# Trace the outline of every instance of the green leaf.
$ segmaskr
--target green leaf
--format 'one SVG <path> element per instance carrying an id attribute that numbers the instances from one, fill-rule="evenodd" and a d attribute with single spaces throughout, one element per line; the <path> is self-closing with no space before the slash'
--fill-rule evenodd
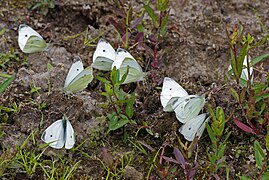
<path id="1" fill-rule="evenodd" d="M 266 139 L 265 137 L 266 144 L 266 148 L 268 152 L 269 150 L 269 128 L 268 126 L 267 130 Z"/>
<path id="2" fill-rule="evenodd" d="M 261 179 L 259 180 L 268 180 L 269 178 L 269 172 L 266 172 L 261 175 Z"/>
<path id="3" fill-rule="evenodd" d="M 158 28 L 159 26 L 158 20 L 158 16 L 154 13 L 154 11 L 149 5 L 145 4 L 144 7 L 146 11 L 151 18 L 153 22 L 155 28 Z"/>
<path id="4" fill-rule="evenodd" d="M 47 64 L 47 71 L 49 71 L 53 68 L 52 64 L 48 63 Z"/>
<path id="5" fill-rule="evenodd" d="M 237 68 L 236 63 L 236 61 L 234 53 L 231 47 L 230 49 L 231 63 L 230 62 L 232 69 L 233 73 L 235 77 L 239 77 Z"/>
<path id="6" fill-rule="evenodd" d="M 112 81 L 114 85 L 118 84 L 120 76 L 120 71 L 115 68 L 117 67 L 114 66 L 110 74 L 110 78 Z"/>
<path id="7" fill-rule="evenodd" d="M 217 155 L 218 159 L 220 159 L 224 156 L 224 152 L 226 148 L 226 144 L 221 143 L 219 146 L 219 149 Z"/>
<path id="8" fill-rule="evenodd" d="M 242 71 L 243 67 L 243 63 L 247 52 L 248 44 L 249 43 L 245 43 L 242 48 L 237 59 L 237 70 L 238 74 L 237 78 L 240 78 L 241 76 Z"/>
<path id="9" fill-rule="evenodd" d="M 168 21 L 169 12 L 167 12 L 161 23 L 160 34 L 160 36 L 164 36 L 166 32 L 167 29 L 166 28 Z"/>
<path id="10" fill-rule="evenodd" d="M 118 129 L 122 127 L 128 123 L 129 123 L 129 119 L 125 116 L 124 115 L 120 115 L 120 120 L 118 116 L 113 116 L 109 122 L 109 130 L 107 131 L 113 131 Z"/>
<path id="11" fill-rule="evenodd" d="M 240 178 L 239 176 L 240 180 L 250 180 L 252 179 L 248 176 L 240 176 Z"/>
<path id="12" fill-rule="evenodd" d="M 225 115 L 223 109 L 221 107 L 217 107 L 216 112 L 216 120 L 213 120 L 212 123 L 212 130 L 215 132 L 216 136 L 220 136 L 218 137 L 222 136 L 224 130 L 225 122 Z"/>
<path id="13" fill-rule="evenodd" d="M 132 93 L 130 98 L 127 103 L 126 110 L 126 116 L 127 114 L 128 118 L 132 118 L 133 116 L 134 107 L 132 106 L 134 106 L 135 98 L 135 93 Z"/>
<path id="14" fill-rule="evenodd" d="M 211 154 L 207 152 L 208 157 L 210 162 L 212 163 L 210 164 L 215 164 L 216 162 L 216 160 L 214 154 L 211 155 Z"/>
<path id="15" fill-rule="evenodd" d="M 109 84 L 105 84 L 105 91 L 107 92 L 108 96 L 112 96 L 113 94 L 112 86 Z"/>
<path id="16" fill-rule="evenodd" d="M 6 29 L 6 27 L 3 27 L 0 31 L 0 35 L 1 37 L 4 33 L 5 35 Z"/>
<path id="17" fill-rule="evenodd" d="M 99 76 L 95 77 L 100 81 L 106 84 L 110 84 L 110 81 L 103 77 Z"/>
<path id="18" fill-rule="evenodd" d="M 252 48 L 255 48 L 265 43 L 269 37 L 269 34 L 268 34 L 261 39 L 263 40 L 261 40 L 254 45 L 250 47 Z"/>
<path id="19" fill-rule="evenodd" d="M 265 156 L 265 155 L 263 151 L 262 152 L 262 148 L 260 144 L 256 139 L 254 142 L 254 144 L 255 158 L 257 167 L 260 169 L 261 169 L 264 162 L 263 163 Z"/>
<path id="20" fill-rule="evenodd" d="M 140 32 L 144 32 L 144 26 L 142 24 L 138 24 L 137 27 L 137 31 Z"/>
<path id="21" fill-rule="evenodd" d="M 207 109 L 211 117 L 213 122 L 216 121 L 216 117 L 211 105 L 209 103 L 208 105 L 208 109 Z"/>
<path id="22" fill-rule="evenodd" d="M 126 81 L 127 76 L 129 73 L 129 66 L 127 66 L 126 71 L 123 75 L 120 81 L 119 82 L 120 84 L 124 83 L 125 79 Z M 120 71 L 119 70 L 119 72 L 120 72 Z"/>
<path id="23" fill-rule="evenodd" d="M 8 78 L 0 85 L 0 93 L 3 93 L 5 90 L 11 83 L 15 78 L 16 77 L 12 76 Z"/>
<path id="24" fill-rule="evenodd" d="M 269 57 L 269 53 L 267 53 L 262 55 L 258 57 L 256 57 L 256 58 L 251 60 L 250 63 L 250 67 L 252 67 L 256 64 Z"/>
<path id="25" fill-rule="evenodd" d="M 239 102 L 239 96 L 235 89 L 234 88 L 230 88 L 230 91 L 233 97 Z"/>
<path id="26" fill-rule="evenodd" d="M 208 123 L 206 123 L 206 127 L 207 131 L 212 143 L 212 146 L 215 150 L 217 147 L 217 140 L 215 135 L 212 129 Z"/>
<path id="27" fill-rule="evenodd" d="M 160 11 L 164 12 L 167 8 L 168 0 L 157 0 L 157 9 Z"/>

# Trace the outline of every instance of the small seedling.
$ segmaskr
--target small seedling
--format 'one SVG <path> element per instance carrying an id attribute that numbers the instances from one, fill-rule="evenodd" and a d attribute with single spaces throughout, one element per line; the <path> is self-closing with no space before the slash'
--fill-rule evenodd
<path id="1" fill-rule="evenodd" d="M 41 14 L 46 15 L 49 11 L 49 9 L 51 9 L 55 8 L 55 4 L 54 0 L 42 0 L 37 2 L 35 3 L 37 4 L 31 5 L 33 6 L 29 9 L 33 10 L 37 10 L 40 11 Z"/>
<path id="2" fill-rule="evenodd" d="M 120 71 L 118 70 L 114 67 L 110 74 L 110 79 L 108 80 L 102 77 L 97 77 L 100 81 L 104 83 L 105 87 L 105 92 L 102 92 L 101 95 L 105 96 L 107 99 L 108 104 L 107 105 L 112 107 L 113 111 L 107 114 L 108 121 L 108 125 L 109 127 L 108 132 L 116 130 L 124 126 L 131 121 L 131 119 L 133 116 L 135 97 L 135 93 L 129 94 L 124 92 L 120 85 L 124 82 L 127 76 L 128 72 L 128 68 L 127 67 L 127 72 L 123 75 L 121 79 L 120 78 Z"/>

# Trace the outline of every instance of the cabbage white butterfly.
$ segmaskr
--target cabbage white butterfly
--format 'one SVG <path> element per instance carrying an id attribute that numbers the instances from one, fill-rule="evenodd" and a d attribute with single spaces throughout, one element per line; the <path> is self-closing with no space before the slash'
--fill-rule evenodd
<path id="1" fill-rule="evenodd" d="M 143 80 L 143 79 L 146 74 L 147 73 L 144 73 L 141 67 L 131 54 L 125 50 L 120 48 L 118 48 L 116 52 L 116 56 L 115 60 L 112 65 L 112 67 L 116 66 L 116 69 L 119 69 L 120 73 L 120 79 L 126 73 L 127 69 L 127 67 L 129 67 L 129 71 L 127 76 L 123 84 L 125 84 L 129 83 Z"/>
<path id="2" fill-rule="evenodd" d="M 172 107 L 175 113 L 177 118 L 181 123 L 185 123 L 199 114 L 205 103 L 205 99 L 204 96 L 193 95 L 189 95 L 184 97 L 179 98 L 172 103 Z"/>
<path id="3" fill-rule="evenodd" d="M 174 80 L 168 77 L 165 77 L 163 83 L 162 91 L 160 97 L 161 103 L 164 109 L 163 110 L 167 112 L 173 111 L 172 104 L 174 101 L 181 97 L 188 96 L 188 94 L 183 87 L 182 87 Z"/>
<path id="4" fill-rule="evenodd" d="M 180 122 L 185 123 L 190 119 L 198 115 L 205 103 L 205 99 L 203 96 L 193 95 L 188 95 L 188 94 L 184 88 L 180 86 L 177 82 L 170 78 L 166 77 L 164 79 L 161 95 L 160 97 L 161 103 L 164 109 L 163 110 L 168 112 L 173 111 L 176 113 L 176 117 Z"/>
<path id="5" fill-rule="evenodd" d="M 47 49 L 48 45 L 40 34 L 27 25 L 23 24 L 22 23 L 19 27 L 19 31 L 18 42 L 20 49 L 25 53 L 32 53 L 41 52 Z"/>
<path id="6" fill-rule="evenodd" d="M 96 51 L 94 52 L 93 56 L 93 60 L 92 67 L 97 69 L 102 70 L 108 71 L 113 69 L 114 65 L 115 67 L 120 70 L 120 79 L 125 74 L 127 70 L 127 66 L 129 67 L 129 71 L 127 76 L 123 84 L 125 84 L 142 80 L 143 78 L 146 74 L 143 72 L 141 67 L 130 53 L 123 49 L 119 48 L 118 48 L 116 52 L 113 47 L 105 40 L 104 39 L 100 39 L 97 45 Z"/>
<path id="7" fill-rule="evenodd" d="M 61 149 L 64 145 L 66 149 L 71 149 L 75 143 L 74 131 L 68 118 L 64 115 L 62 119 L 58 120 L 50 125 L 43 133 L 41 137 L 41 138 L 45 143 L 49 143 L 49 146 L 57 149 Z"/>
<path id="8" fill-rule="evenodd" d="M 207 114 L 208 113 L 204 113 L 202 114 L 201 114 L 188 120 L 185 124 L 180 127 L 179 132 L 183 135 L 186 140 L 191 141 L 196 137 L 200 138 L 206 126 L 206 122 L 208 122 L 209 118 Z"/>
<path id="9" fill-rule="evenodd" d="M 89 83 L 93 80 L 93 71 L 91 66 L 90 66 L 85 69 L 84 69 L 81 58 L 76 56 L 75 61 L 72 65 L 69 71 L 64 84 L 64 91 L 67 93 L 73 93 L 81 91 L 87 87 Z"/>
<path id="10" fill-rule="evenodd" d="M 92 67 L 96 69 L 107 71 L 111 70 L 112 68 L 112 63 L 114 62 L 115 58 L 115 51 L 113 47 L 105 40 L 101 38 L 98 42 L 96 49 L 93 55 L 93 60 Z"/>
<path id="11" fill-rule="evenodd" d="M 249 72 L 250 70 L 250 77 L 248 75 L 247 64 L 247 60 L 248 58 L 250 63 L 251 59 L 251 58 L 249 55 L 247 59 L 247 56 L 248 55 L 246 55 L 243 62 L 243 67 L 241 75 L 239 80 L 239 84 L 241 87 L 245 87 L 247 86 L 247 82 L 249 79 L 251 76 L 251 84 L 253 81 L 253 75 L 252 77 L 253 71 L 253 67 L 250 67 Z M 233 75 L 232 69 L 231 64 L 228 69 L 228 72 L 232 77 Z"/>

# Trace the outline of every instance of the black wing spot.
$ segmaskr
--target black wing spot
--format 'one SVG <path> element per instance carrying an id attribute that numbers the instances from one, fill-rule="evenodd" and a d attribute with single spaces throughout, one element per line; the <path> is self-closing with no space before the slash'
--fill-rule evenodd
<path id="1" fill-rule="evenodd" d="M 103 51 L 104 52 L 106 52 L 105 48 Z"/>
<path id="2" fill-rule="evenodd" d="M 124 50 L 125 53 L 128 53 L 126 52 L 128 51 Z"/>
<path id="3" fill-rule="evenodd" d="M 72 134 L 70 137 L 71 138 L 73 138 Z"/>
<path id="4" fill-rule="evenodd" d="M 28 37 L 28 35 L 25 35 L 25 37 Z"/>
<path id="5" fill-rule="evenodd" d="M 50 136 L 51 137 L 53 137 L 52 133 Z"/>
<path id="6" fill-rule="evenodd" d="M 76 70 L 79 71 L 79 69 Z"/>
<path id="7" fill-rule="evenodd" d="M 191 127 L 189 127 L 188 130 L 191 130 Z"/>
<path id="8" fill-rule="evenodd" d="M 170 88 L 170 92 L 172 89 L 173 88 Z"/>

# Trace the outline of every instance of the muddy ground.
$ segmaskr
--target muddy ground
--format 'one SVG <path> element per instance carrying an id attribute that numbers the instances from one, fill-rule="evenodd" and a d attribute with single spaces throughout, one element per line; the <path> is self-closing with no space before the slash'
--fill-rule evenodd
<path id="1" fill-rule="evenodd" d="M 76 151 L 47 149 L 42 160 L 50 160 L 61 157 L 67 159 L 66 166 L 72 167 L 76 162 L 80 161 L 78 168 L 74 174 L 73 179 L 100 179 L 107 176 L 107 171 L 98 159 L 105 161 L 107 152 L 113 156 L 114 160 L 113 166 L 120 169 L 120 159 L 131 154 L 133 159 L 128 166 L 122 167 L 123 173 L 118 179 L 144 179 L 150 167 L 149 159 L 129 142 L 124 143 L 122 129 L 106 135 L 107 127 L 105 115 L 111 109 L 102 107 L 106 99 L 99 94 L 104 88 L 102 83 L 95 79 L 86 90 L 71 96 L 64 95 L 62 88 L 66 76 L 74 57 L 78 55 L 82 58 L 85 67 L 91 64 L 95 46 L 85 46 L 83 42 L 86 36 L 90 39 L 96 38 L 100 33 L 115 47 L 121 45 L 121 40 L 115 28 L 108 20 L 111 16 L 117 21 L 125 21 L 119 14 L 120 8 L 116 2 L 110 1 L 93 1 L 79 0 L 55 1 L 55 8 L 50 8 L 45 15 L 36 10 L 28 9 L 35 2 L 22 0 L 18 1 L 1 1 L 0 12 L 0 29 L 7 28 L 6 33 L 0 36 L 0 53 L 6 53 L 13 50 L 18 57 L 18 61 L 10 62 L 7 69 L 2 68 L 2 72 L 7 72 L 16 76 L 15 80 L 1 96 L 1 106 L 11 107 L 15 102 L 19 108 L 19 112 L 9 113 L 2 112 L 1 130 L 5 133 L 0 139 L 1 153 L 8 149 L 15 154 L 16 145 L 20 145 L 30 133 L 38 129 L 35 135 L 38 144 L 42 144 L 40 137 L 43 131 L 54 121 L 61 118 L 63 114 L 67 114 L 76 133 L 76 147 L 83 143 Z M 259 20 L 255 14 L 254 9 L 259 13 L 261 21 L 267 27 L 268 23 L 269 5 L 268 1 L 244 1 L 230 0 L 226 1 L 204 0 L 181 0 L 169 2 L 170 14 L 167 29 L 167 33 L 159 45 L 157 51 L 157 68 L 150 66 L 153 59 L 152 53 L 137 46 L 129 51 L 138 59 L 142 67 L 148 74 L 142 82 L 135 83 L 128 88 L 136 93 L 135 115 L 133 119 L 137 124 L 128 124 L 126 129 L 132 141 L 140 140 L 152 147 L 155 151 L 147 150 L 152 158 L 160 147 L 167 142 L 171 147 L 166 148 L 165 155 L 173 157 L 173 147 L 178 147 L 177 135 L 184 139 L 178 132 L 180 125 L 173 113 L 163 113 L 159 98 L 163 78 L 167 76 L 176 80 L 191 94 L 206 94 L 207 100 L 213 107 L 219 106 L 223 107 L 228 117 L 236 106 L 223 79 L 229 65 L 229 46 L 225 29 L 230 33 L 236 25 L 243 24 L 246 32 L 250 32 L 257 40 L 262 38 L 265 34 L 262 29 Z M 251 174 L 248 168 L 254 165 L 251 148 L 245 156 L 235 157 L 235 150 L 238 144 L 243 144 L 245 148 L 252 146 L 248 137 L 234 125 L 232 121 L 228 121 L 225 133 L 232 131 L 226 154 L 226 159 L 230 172 L 230 178 L 234 179 L 236 175 Z M 25 54 L 20 50 L 17 42 L 18 34 L 18 26 L 23 23 L 28 24 L 42 35 L 46 41 L 52 44 L 48 51 L 34 54 Z M 206 131 L 199 141 L 198 161 L 199 167 L 196 178 L 210 178 L 207 168 L 206 149 L 210 141 Z M 41 168 L 37 168 L 34 174 L 30 177 L 20 168 L 7 168 L 3 178 L 9 179 L 46 178 Z M 134 12 L 140 13 L 143 6 L 143 1 L 127 1 L 123 7 L 132 6 Z M 173 175 L 167 176 L 166 179 L 184 179 L 184 173 L 179 167 Z M 266 44 L 250 52 L 253 58 L 266 52 Z M 154 166 L 150 176 L 153 179 L 161 179 L 159 168 Z M 149 35 L 152 28 L 150 18 L 145 14 L 144 23 Z M 153 133 L 152 136 L 144 129 L 135 136 L 136 132 L 145 122 Z M 41 88 L 37 93 L 30 93 L 34 86 Z M 29 143 L 26 148 L 30 151 L 37 146 Z M 52 66 L 51 72 L 46 69 L 49 62 Z M 264 63 L 263 67 L 267 72 L 269 63 Z M 95 75 L 105 73 L 95 70 Z M 225 172 L 221 172 L 219 177 L 225 177 Z M 43 108 L 39 108 L 42 103 L 47 105 Z M 88 27 L 88 35 L 84 33 Z M 145 35 L 145 42 L 149 41 Z M 74 37 L 77 33 L 82 35 Z"/>

